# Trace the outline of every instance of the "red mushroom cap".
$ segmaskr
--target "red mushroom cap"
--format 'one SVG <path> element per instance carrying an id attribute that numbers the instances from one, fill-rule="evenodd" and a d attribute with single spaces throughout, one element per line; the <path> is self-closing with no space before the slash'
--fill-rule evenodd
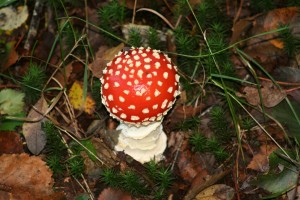
<path id="1" fill-rule="evenodd" d="M 155 121 L 160 121 L 163 117 L 171 108 L 180 92 L 179 91 L 179 77 L 176 66 L 172 65 L 170 58 L 158 50 L 146 49 L 141 47 L 139 48 L 131 48 L 129 51 L 119 52 L 113 60 L 107 64 L 107 66 L 103 71 L 103 76 L 101 79 L 102 87 L 101 85 L 102 102 L 110 113 L 112 117 L 114 117 L 124 122 L 136 124 L 146 124 Z"/>

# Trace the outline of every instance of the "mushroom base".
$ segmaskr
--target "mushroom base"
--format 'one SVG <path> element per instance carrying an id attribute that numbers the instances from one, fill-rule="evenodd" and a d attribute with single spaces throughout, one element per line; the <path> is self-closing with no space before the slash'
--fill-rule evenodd
<path id="1" fill-rule="evenodd" d="M 117 128 L 117 130 L 122 130 L 119 136 L 117 145 L 115 147 L 115 151 L 123 151 L 141 163 L 149 162 L 152 159 L 159 161 L 163 159 L 163 153 L 166 147 L 167 143 L 167 137 L 162 128 L 161 122 L 153 122 L 148 125 L 137 127 L 125 123 L 121 123 Z"/>

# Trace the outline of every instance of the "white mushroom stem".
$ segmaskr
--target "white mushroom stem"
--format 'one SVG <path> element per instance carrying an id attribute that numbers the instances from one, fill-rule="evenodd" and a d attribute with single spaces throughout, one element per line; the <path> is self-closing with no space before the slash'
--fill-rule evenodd
<path id="1" fill-rule="evenodd" d="M 138 127 L 125 123 L 121 123 L 116 129 L 121 131 L 119 136 L 117 145 L 115 147 L 115 151 L 123 151 L 141 163 L 149 162 L 152 159 L 156 161 L 159 161 L 163 159 L 163 153 L 166 147 L 167 137 L 163 130 L 162 126 L 161 121 L 157 122 L 153 122 L 147 125 L 142 125 Z"/>

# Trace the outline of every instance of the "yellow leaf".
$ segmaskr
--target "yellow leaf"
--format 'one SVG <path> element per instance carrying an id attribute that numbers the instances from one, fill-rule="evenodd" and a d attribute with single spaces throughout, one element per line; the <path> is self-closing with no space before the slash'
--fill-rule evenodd
<path id="1" fill-rule="evenodd" d="M 75 81 L 69 91 L 69 94 L 68 94 L 70 102 L 75 109 L 82 110 L 87 113 L 90 114 L 91 114 L 94 112 L 96 103 L 88 93 L 86 97 L 84 102 L 83 91 L 83 87 L 81 82 Z"/>

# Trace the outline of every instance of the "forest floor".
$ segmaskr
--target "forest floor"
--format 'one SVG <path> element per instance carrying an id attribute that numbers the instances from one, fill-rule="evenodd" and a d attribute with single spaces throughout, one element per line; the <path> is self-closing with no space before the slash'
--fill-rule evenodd
<path id="1" fill-rule="evenodd" d="M 86 1 L 72 0 L 28 1 L 5 0 L 0 3 L 0 199 L 74 199 L 79 200 L 94 199 L 103 200 L 162 199 L 174 200 L 269 199 L 294 200 L 299 199 L 300 147 L 299 139 L 300 121 L 300 2 L 291 0 L 264 1 L 252 0 L 230 1 L 226 0 L 152 0 L 120 0 Z M 167 144 L 162 160 L 142 163 L 123 152 L 113 150 L 120 132 L 116 130 L 120 120 L 112 118 L 103 104 L 100 81 L 109 62 L 120 52 L 129 51 L 131 47 L 147 47 L 160 50 L 170 57 L 180 76 L 180 92 L 172 108 L 163 118 L 163 129 L 167 136 Z"/>

